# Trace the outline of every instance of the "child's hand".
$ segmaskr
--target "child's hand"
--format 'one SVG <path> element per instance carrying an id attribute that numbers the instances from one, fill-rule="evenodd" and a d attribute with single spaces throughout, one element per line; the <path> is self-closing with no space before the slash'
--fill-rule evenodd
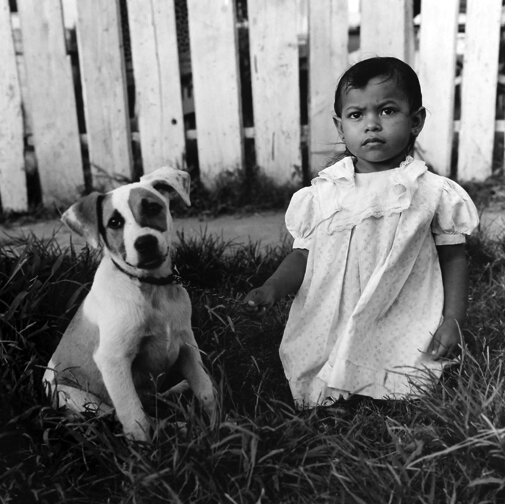
<path id="1" fill-rule="evenodd" d="M 444 358 L 450 358 L 455 354 L 460 342 L 460 330 L 457 321 L 453 318 L 448 318 L 442 323 L 435 333 L 428 348 L 428 353 L 431 354 L 434 360 L 438 360 Z"/>
<path id="2" fill-rule="evenodd" d="M 274 287 L 268 284 L 264 284 L 264 285 L 258 288 L 251 290 L 244 299 L 244 303 L 246 311 L 253 313 L 263 313 L 268 308 L 272 307 L 276 300 L 275 290 Z"/>

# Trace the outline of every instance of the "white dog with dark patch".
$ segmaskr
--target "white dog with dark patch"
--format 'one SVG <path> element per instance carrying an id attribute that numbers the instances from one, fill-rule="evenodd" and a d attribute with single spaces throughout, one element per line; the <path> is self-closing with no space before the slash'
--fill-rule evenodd
<path id="1" fill-rule="evenodd" d="M 76 413 L 91 407 L 102 411 L 113 406 L 127 436 L 140 440 L 149 440 L 149 416 L 144 410 L 141 398 L 153 379 L 174 369 L 184 378 L 214 422 L 216 417 L 215 392 L 210 378 L 204 369 L 200 353 L 191 328 L 191 305 L 188 293 L 175 279 L 172 270 L 171 253 L 174 231 L 169 205 L 169 194 L 175 190 L 189 206 L 190 177 L 186 172 L 166 167 L 142 177 L 139 182 L 126 185 L 105 193 L 91 193 L 69 208 L 61 219 L 93 247 L 103 247 L 103 256 L 95 275 L 91 289 L 70 323 L 52 357 L 43 378 L 48 392 L 56 405 L 65 405 Z"/>

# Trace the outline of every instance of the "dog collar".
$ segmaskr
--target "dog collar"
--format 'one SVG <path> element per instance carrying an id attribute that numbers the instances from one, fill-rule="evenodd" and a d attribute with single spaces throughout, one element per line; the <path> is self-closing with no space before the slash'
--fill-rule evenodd
<path id="1" fill-rule="evenodd" d="M 116 266 L 117 269 L 131 278 L 139 281 L 143 283 L 147 283 L 153 285 L 160 285 L 182 284 L 182 278 L 177 274 L 173 273 L 165 277 L 153 277 L 151 276 L 141 277 L 134 275 L 127 271 L 111 258 L 112 263 Z"/>

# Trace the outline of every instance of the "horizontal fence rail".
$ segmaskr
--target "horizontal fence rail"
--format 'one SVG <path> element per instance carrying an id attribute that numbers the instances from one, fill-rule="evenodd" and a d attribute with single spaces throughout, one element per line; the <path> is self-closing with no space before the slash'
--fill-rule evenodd
<path id="1" fill-rule="evenodd" d="M 416 153 L 440 173 L 464 181 L 483 180 L 496 173 L 503 175 L 505 118 L 504 113 L 504 68 L 503 0 L 422 0 L 415 3 L 411 0 L 153 0 L 0 0 L 0 198 L 2 211 L 25 211 L 33 204 L 64 206 L 89 189 L 107 190 L 167 163 L 197 173 L 203 184 L 211 189 L 224 173 L 238 173 L 251 163 L 278 185 L 300 186 L 304 174 L 314 175 L 343 148 L 332 121 L 333 95 L 337 80 L 349 65 L 370 56 L 396 56 L 410 63 L 419 73 L 427 115 L 426 125 L 417 142 Z"/>

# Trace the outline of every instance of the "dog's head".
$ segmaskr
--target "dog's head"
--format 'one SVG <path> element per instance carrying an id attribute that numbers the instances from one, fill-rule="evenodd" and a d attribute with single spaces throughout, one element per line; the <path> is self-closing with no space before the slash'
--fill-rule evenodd
<path id="1" fill-rule="evenodd" d="M 109 255 L 119 266 L 135 276 L 159 276 L 167 274 L 171 267 L 170 253 L 173 237 L 173 224 L 169 206 L 171 194 L 177 192 L 189 207 L 190 175 L 186 172 L 168 167 L 163 167 L 141 178 L 139 182 L 125 185 L 104 194 L 95 192 L 83 198 L 68 209 L 62 216 L 63 222 L 80 235 L 93 247 L 103 247 L 104 253 Z"/>

